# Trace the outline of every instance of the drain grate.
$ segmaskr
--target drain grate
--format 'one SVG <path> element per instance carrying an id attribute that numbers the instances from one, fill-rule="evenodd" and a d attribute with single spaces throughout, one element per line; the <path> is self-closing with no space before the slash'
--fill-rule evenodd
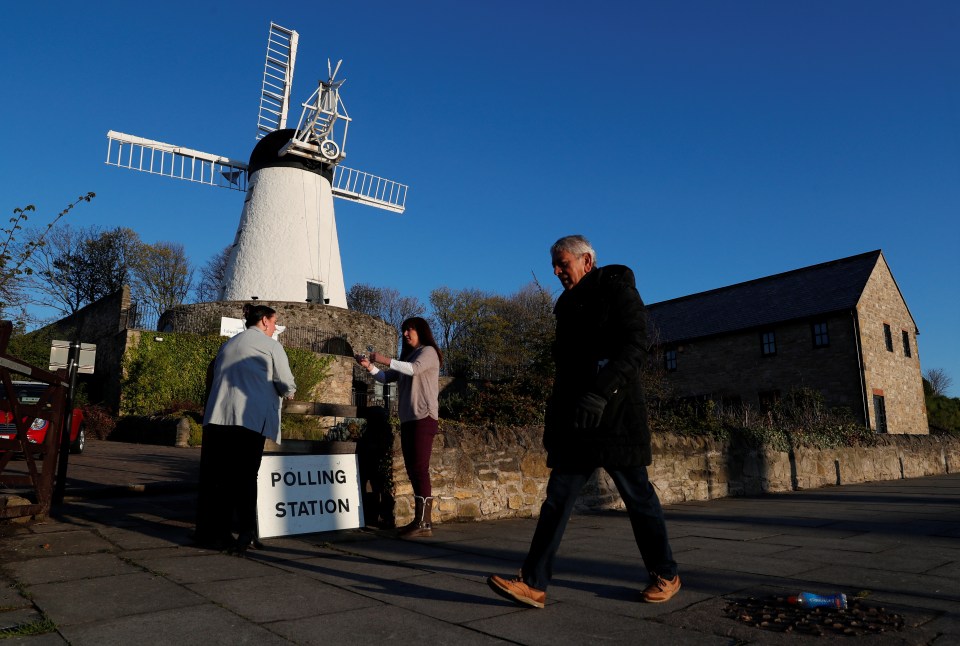
<path id="1" fill-rule="evenodd" d="M 751 598 L 730 601 L 724 609 L 726 616 L 755 628 L 786 633 L 793 632 L 817 636 L 834 635 L 863 636 L 902 630 L 904 624 L 902 616 L 888 611 L 881 607 L 873 607 L 856 598 L 850 599 L 847 609 L 822 607 L 818 608 L 807 608 L 789 604 L 786 596 L 772 596 L 763 599 Z"/>

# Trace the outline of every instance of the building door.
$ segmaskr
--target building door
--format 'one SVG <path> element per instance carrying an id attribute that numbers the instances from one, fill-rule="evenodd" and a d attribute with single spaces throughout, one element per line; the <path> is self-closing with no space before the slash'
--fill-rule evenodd
<path id="1" fill-rule="evenodd" d="M 875 420 L 875 428 L 878 433 L 887 433 L 887 425 L 884 398 L 882 395 L 874 395 L 873 397 Z"/>

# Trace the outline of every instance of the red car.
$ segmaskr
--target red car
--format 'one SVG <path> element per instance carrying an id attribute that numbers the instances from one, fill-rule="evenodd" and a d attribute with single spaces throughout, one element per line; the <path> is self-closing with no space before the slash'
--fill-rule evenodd
<path id="1" fill-rule="evenodd" d="M 47 384 L 35 382 L 14 381 L 13 385 L 20 404 L 33 404 L 37 402 L 47 388 Z M 71 453 L 78 454 L 84 450 L 85 442 L 85 432 L 83 416 L 81 409 L 75 407 L 73 411 L 70 437 L 71 441 L 70 449 Z M 0 384 L 0 439 L 16 439 L 16 427 L 6 401 L 6 391 Z M 50 423 L 46 420 L 37 417 L 32 423 L 27 433 L 27 440 L 34 444 L 42 444 L 45 440 Z"/>

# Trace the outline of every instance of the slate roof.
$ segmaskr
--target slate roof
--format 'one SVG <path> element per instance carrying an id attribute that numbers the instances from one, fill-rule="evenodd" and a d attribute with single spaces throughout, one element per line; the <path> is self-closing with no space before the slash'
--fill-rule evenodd
<path id="1" fill-rule="evenodd" d="M 653 304 L 647 306 L 650 318 L 652 339 L 661 344 L 671 343 L 747 329 L 762 327 L 797 319 L 854 309 L 882 252 L 876 249 L 866 253 Z"/>

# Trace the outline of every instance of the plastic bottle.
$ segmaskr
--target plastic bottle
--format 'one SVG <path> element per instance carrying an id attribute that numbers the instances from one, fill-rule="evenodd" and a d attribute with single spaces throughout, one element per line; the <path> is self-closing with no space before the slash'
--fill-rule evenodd
<path id="1" fill-rule="evenodd" d="M 803 592 L 798 595 L 788 597 L 788 603 L 809 608 L 824 607 L 831 607 L 841 609 L 847 608 L 847 599 L 845 594 L 840 593 L 829 595 L 820 595 L 807 592 Z"/>

